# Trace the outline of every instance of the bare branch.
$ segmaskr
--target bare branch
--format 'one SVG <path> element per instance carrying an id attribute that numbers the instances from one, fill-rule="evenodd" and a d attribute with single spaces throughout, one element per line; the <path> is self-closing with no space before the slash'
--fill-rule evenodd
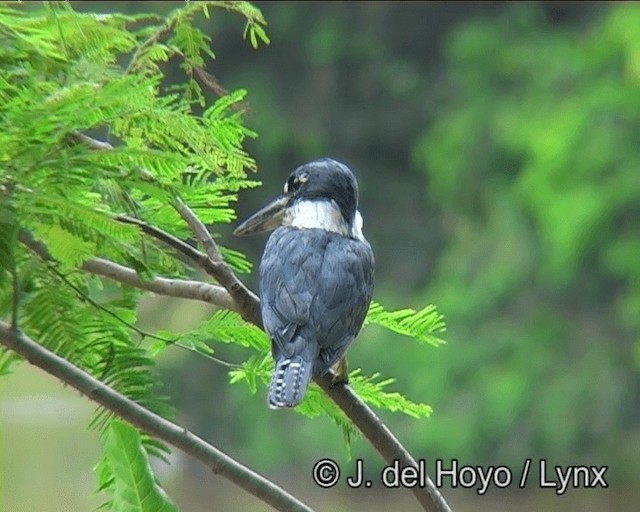
<path id="1" fill-rule="evenodd" d="M 207 271 L 207 260 L 209 260 L 206 254 L 199 251 L 187 243 L 161 229 L 151 225 L 137 218 L 131 217 L 124 215 L 118 215 L 114 220 L 125 224 L 129 224 L 137 226 L 145 233 L 164 243 L 190 259 L 194 263 L 202 268 L 213 277 L 215 270 L 211 270 Z"/>
<path id="2" fill-rule="evenodd" d="M 213 262 L 219 262 L 223 261 L 219 250 L 210 233 L 204 224 L 187 205 L 180 200 L 177 200 L 174 206 L 177 211 L 189 226 L 198 239 L 203 245 L 208 256 Z"/>
<path id="3" fill-rule="evenodd" d="M 194 65 L 193 70 L 195 75 L 203 84 L 208 89 L 213 92 L 217 95 L 221 97 L 227 95 L 228 91 L 223 87 L 220 84 L 217 79 L 203 68 Z M 246 109 L 241 109 L 242 112 Z"/>
<path id="4" fill-rule="evenodd" d="M 223 287 L 192 280 L 172 279 L 157 276 L 144 281 L 135 270 L 106 259 L 98 258 L 91 258 L 83 263 L 81 267 L 84 271 L 105 277 L 129 286 L 149 291 L 161 295 L 183 298 L 209 303 L 230 310 L 237 311 L 236 303 L 230 295 Z M 53 259 L 44 245 L 35 239 L 27 232 L 21 229 L 18 240 L 45 260 Z"/>
<path id="5" fill-rule="evenodd" d="M 211 275 L 226 289 L 233 298 L 241 315 L 246 320 L 262 328 L 262 320 L 259 307 L 259 299 L 236 276 L 229 266 L 225 263 L 215 242 L 206 227 L 188 206 L 178 199 L 174 206 L 178 212 L 189 226 L 197 238 L 204 246 L 210 262 L 214 264 Z"/>
<path id="6" fill-rule="evenodd" d="M 72 135 L 75 139 L 83 143 L 88 145 L 91 149 L 101 151 L 114 149 L 110 143 L 97 140 L 77 131 L 73 131 Z"/>
<path id="7" fill-rule="evenodd" d="M 212 92 L 219 97 L 223 97 L 229 93 L 218 81 L 215 76 L 210 73 L 203 67 L 197 66 L 190 62 L 189 63 L 192 73 L 206 89 Z M 245 101 L 233 103 L 228 107 L 237 112 L 244 114 L 249 111 L 248 103 Z M 177 48 L 173 47 L 172 51 L 184 60 L 188 61 L 187 57 Z"/>
<path id="8" fill-rule="evenodd" d="M 299 511 L 310 512 L 312 509 L 267 479 L 236 461 L 185 428 L 171 422 L 151 412 L 137 403 L 120 394 L 63 358 L 46 349 L 22 333 L 15 331 L 6 323 L 0 321 L 0 343 L 25 358 L 32 364 L 51 374 L 131 424 L 177 448 L 202 462 L 214 472 L 228 479 L 266 503 L 281 511 Z"/>
<path id="9" fill-rule="evenodd" d="M 419 467 L 417 462 L 388 428 L 373 411 L 370 407 L 361 400 L 347 384 L 333 384 L 331 375 L 327 374 L 314 380 L 345 413 L 374 447 L 389 464 L 398 459 L 402 467 L 407 466 Z M 412 487 L 412 492 L 423 507 L 425 511 L 444 512 L 451 512 L 450 508 L 442 495 L 428 475 L 426 475 L 426 488 L 419 486 Z"/>
<path id="10" fill-rule="evenodd" d="M 259 300 L 256 295 L 247 288 L 235 275 L 231 269 L 223 260 L 213 261 L 209 256 L 170 234 L 160 229 L 150 225 L 138 219 L 126 216 L 119 216 L 115 219 L 124 223 L 136 225 L 144 232 L 163 242 L 191 260 L 195 264 L 220 283 L 233 299 L 235 305 L 232 309 L 238 312 L 246 321 L 262 327 L 262 323 L 259 306 Z M 202 226 L 215 250 L 219 254 L 217 246 L 204 226 Z M 190 209 L 183 209 L 182 212 L 195 218 Z M 198 234 L 202 234 L 198 227 Z"/>
<path id="11" fill-rule="evenodd" d="M 100 258 L 92 258 L 84 263 L 81 268 L 87 272 L 109 278 L 115 281 L 137 288 L 153 292 L 157 294 L 206 302 L 229 310 L 238 311 L 233 299 L 223 287 L 206 283 L 200 281 L 164 278 L 156 276 L 148 280 L 143 280 L 134 269 Z"/>

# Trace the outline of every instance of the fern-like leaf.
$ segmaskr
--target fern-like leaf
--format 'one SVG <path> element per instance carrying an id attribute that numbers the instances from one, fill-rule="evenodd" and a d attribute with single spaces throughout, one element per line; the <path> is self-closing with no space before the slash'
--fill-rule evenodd
<path id="1" fill-rule="evenodd" d="M 362 376 L 360 368 L 351 372 L 349 376 L 349 383 L 362 400 L 378 408 L 386 409 L 392 412 L 401 412 L 415 418 L 428 417 L 432 411 L 431 407 L 425 404 L 417 403 L 410 401 L 398 392 L 388 392 L 385 389 L 396 380 L 392 378 L 380 380 L 380 374 L 377 372 L 368 377 Z"/>
<path id="2" fill-rule="evenodd" d="M 231 311 L 221 310 L 216 312 L 210 319 L 204 322 L 185 339 L 190 340 L 212 341 L 224 343 L 234 343 L 248 348 L 252 348 L 261 353 L 265 353 L 269 351 L 270 347 L 270 342 L 266 334 L 260 329 L 242 319 L 239 314 Z"/>
<path id="3" fill-rule="evenodd" d="M 407 308 L 395 311 L 387 311 L 378 303 L 373 301 L 370 306 L 367 316 L 365 320 L 365 324 L 376 324 L 384 327 L 396 333 L 408 336 L 419 342 L 438 346 L 446 342 L 434 335 L 444 331 L 444 323 L 442 315 L 437 312 L 435 306 L 430 305 L 419 311 Z"/>

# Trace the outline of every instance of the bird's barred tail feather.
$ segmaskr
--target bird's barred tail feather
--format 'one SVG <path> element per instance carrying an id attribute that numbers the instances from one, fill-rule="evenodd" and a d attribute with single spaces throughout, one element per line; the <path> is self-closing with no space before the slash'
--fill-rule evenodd
<path id="1" fill-rule="evenodd" d="M 290 407 L 294 407 L 300 403 L 306 391 L 312 376 L 312 363 L 303 360 L 300 356 L 287 359 L 280 359 L 276 361 L 276 365 L 270 383 L 268 395 L 268 404 L 270 408 L 275 409 Z"/>

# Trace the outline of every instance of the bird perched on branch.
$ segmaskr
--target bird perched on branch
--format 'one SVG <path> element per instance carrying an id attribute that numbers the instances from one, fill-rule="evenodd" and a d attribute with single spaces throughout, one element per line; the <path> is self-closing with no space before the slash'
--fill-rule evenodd
<path id="1" fill-rule="evenodd" d="M 234 235 L 243 236 L 275 229 L 268 239 L 260 265 L 260 295 L 263 324 L 271 340 L 275 365 L 268 393 L 268 403 L 271 408 L 295 407 L 301 401 L 312 378 L 326 374 L 335 364 L 334 381 L 346 380 L 346 365 L 342 365 L 345 352 L 360 330 L 370 303 L 373 287 L 374 259 L 372 251 L 362 232 L 362 218 L 358 210 L 358 185 L 349 167 L 327 157 L 303 165 L 291 173 L 285 184 L 283 193 L 236 228 Z"/>

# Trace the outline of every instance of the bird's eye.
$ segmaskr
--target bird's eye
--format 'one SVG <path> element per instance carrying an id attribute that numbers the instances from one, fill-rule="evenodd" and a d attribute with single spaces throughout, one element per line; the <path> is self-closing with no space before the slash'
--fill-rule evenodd
<path id="1" fill-rule="evenodd" d="M 295 192 L 299 190 L 302 185 L 307 181 L 309 177 L 307 173 L 303 172 L 304 173 L 299 173 L 292 176 L 288 179 L 284 186 L 284 193 L 286 194 Z"/>
<path id="2" fill-rule="evenodd" d="M 294 176 L 289 179 L 285 185 L 285 193 L 293 192 L 297 191 L 300 187 L 302 183 L 301 179 L 297 176 Z"/>

